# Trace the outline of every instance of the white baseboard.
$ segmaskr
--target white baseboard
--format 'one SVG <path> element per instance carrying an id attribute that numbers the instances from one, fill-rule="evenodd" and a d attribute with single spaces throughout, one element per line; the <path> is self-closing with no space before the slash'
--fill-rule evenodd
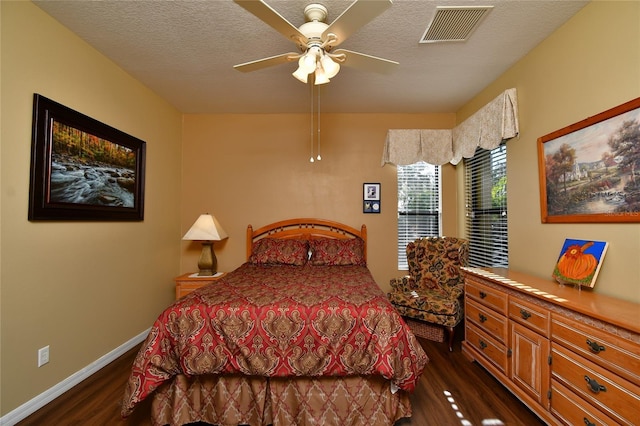
<path id="1" fill-rule="evenodd" d="M 113 350 L 79 371 L 73 374 L 61 382 L 13 410 L 0 418 L 0 425 L 12 426 L 24 419 L 92 375 L 130 350 L 144 341 L 150 330 L 149 328 Z"/>

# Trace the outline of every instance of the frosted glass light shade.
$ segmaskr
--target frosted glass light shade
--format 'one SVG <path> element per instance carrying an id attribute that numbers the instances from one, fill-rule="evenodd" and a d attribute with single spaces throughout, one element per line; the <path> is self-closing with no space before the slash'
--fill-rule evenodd
<path id="1" fill-rule="evenodd" d="M 306 72 L 307 74 L 311 73 L 315 70 L 316 66 L 317 58 L 316 53 L 310 49 L 309 51 L 300 58 L 298 64 L 300 70 Z"/>
<path id="2" fill-rule="evenodd" d="M 299 67 L 294 73 L 292 73 L 293 76 L 300 81 L 306 84 L 308 81 L 308 77 L 309 73 L 305 72 L 302 68 Z"/>
<path id="3" fill-rule="evenodd" d="M 330 81 L 321 67 L 316 68 L 315 76 L 315 80 L 314 84 L 317 85 L 325 84 L 330 82 Z"/>
<path id="4" fill-rule="evenodd" d="M 330 79 L 337 75 L 340 69 L 340 65 L 331 58 L 327 54 L 323 54 L 320 62 L 321 62 L 322 67 L 327 78 Z"/>

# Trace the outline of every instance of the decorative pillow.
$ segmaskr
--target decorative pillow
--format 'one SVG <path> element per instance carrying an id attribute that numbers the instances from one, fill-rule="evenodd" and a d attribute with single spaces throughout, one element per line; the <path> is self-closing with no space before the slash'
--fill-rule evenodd
<path id="1" fill-rule="evenodd" d="M 317 238 L 309 241 L 310 249 L 312 253 L 310 261 L 312 265 L 320 266 L 325 265 L 366 265 L 364 254 L 364 241 L 360 238 L 345 239 Z"/>
<path id="2" fill-rule="evenodd" d="M 284 264 L 300 266 L 306 264 L 308 253 L 308 242 L 305 240 L 291 239 L 263 238 L 254 243 L 252 249 L 252 253 L 249 259 L 249 263 L 260 264 Z"/>

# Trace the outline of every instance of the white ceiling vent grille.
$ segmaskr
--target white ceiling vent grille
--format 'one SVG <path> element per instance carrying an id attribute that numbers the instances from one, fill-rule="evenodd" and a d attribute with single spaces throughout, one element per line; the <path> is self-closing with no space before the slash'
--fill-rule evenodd
<path id="1" fill-rule="evenodd" d="M 474 30 L 493 7 L 494 6 L 437 6 L 434 18 L 427 28 L 419 43 L 451 42 L 465 41 Z"/>

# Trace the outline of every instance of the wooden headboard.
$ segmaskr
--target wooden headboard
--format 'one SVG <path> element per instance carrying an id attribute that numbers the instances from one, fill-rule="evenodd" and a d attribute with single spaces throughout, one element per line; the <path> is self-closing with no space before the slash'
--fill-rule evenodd
<path id="1" fill-rule="evenodd" d="M 345 239 L 360 237 L 364 242 L 364 257 L 366 261 L 367 247 L 367 236 L 366 225 L 362 225 L 360 230 L 341 223 L 329 220 L 309 218 L 294 218 L 269 224 L 254 230 L 251 224 L 247 226 L 247 239 L 246 243 L 247 261 L 251 255 L 252 246 L 254 242 L 264 237 L 275 238 L 285 238 L 304 239 L 308 240 L 319 237 Z"/>

